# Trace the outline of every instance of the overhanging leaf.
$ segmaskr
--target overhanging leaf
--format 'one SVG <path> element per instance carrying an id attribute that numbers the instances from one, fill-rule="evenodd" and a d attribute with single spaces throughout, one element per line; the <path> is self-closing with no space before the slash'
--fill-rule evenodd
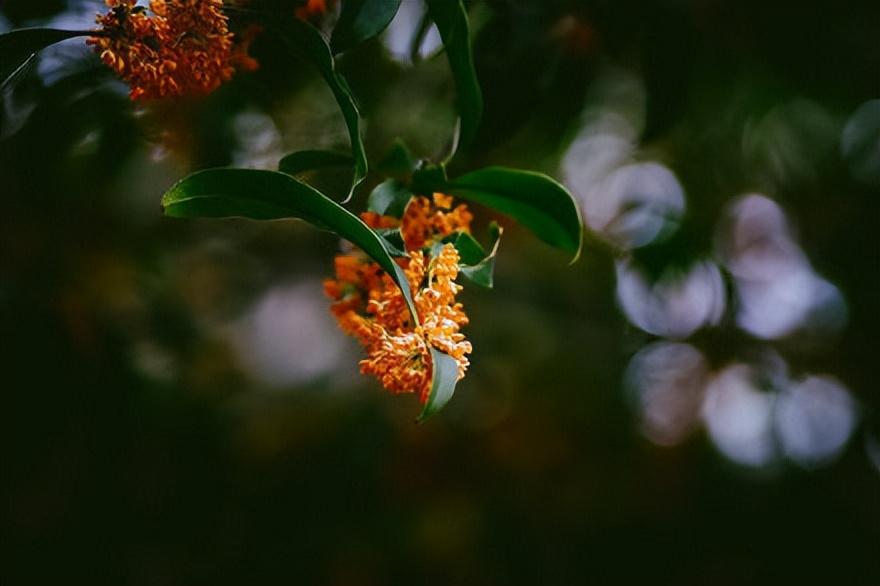
<path id="1" fill-rule="evenodd" d="M 331 45 L 334 54 L 338 54 L 378 35 L 385 29 L 394 17 L 399 8 L 401 0 L 342 0 L 342 11 L 332 34 Z"/>
<path id="2" fill-rule="evenodd" d="M 367 210 L 383 215 L 392 216 L 398 218 L 402 217 L 406 207 L 413 195 L 412 191 L 404 184 L 394 179 L 390 179 L 377 186 L 371 193 L 368 199 L 367 206 Z"/>
<path id="3" fill-rule="evenodd" d="M 417 420 L 420 423 L 424 421 L 442 409 L 453 396 L 458 377 L 458 365 L 455 359 L 448 355 L 431 347 L 432 364 L 432 387 L 427 401 Z"/>
<path id="4" fill-rule="evenodd" d="M 203 217 L 241 217 L 259 220 L 294 218 L 304 220 L 320 228 L 332 231 L 357 246 L 382 267 L 395 281 L 402 292 L 416 324 L 418 319 L 406 275 L 393 259 L 381 237 L 355 215 L 314 189 L 286 174 L 272 171 L 248 169 L 210 169 L 195 173 L 181 180 L 165 193 L 162 199 L 162 206 L 165 214 L 172 217 L 190 218 Z"/>
<path id="5" fill-rule="evenodd" d="M 354 166 L 354 171 L 351 188 L 347 197 L 343 203 L 347 202 L 353 194 L 356 187 L 363 181 L 368 171 L 368 164 L 361 134 L 359 109 L 346 81 L 336 70 L 336 64 L 330 48 L 322 34 L 313 26 L 296 18 L 290 18 L 285 20 L 283 25 L 279 25 L 287 40 L 299 53 L 305 54 L 316 67 L 332 91 L 343 115 L 350 139 Z"/>
<path id="6" fill-rule="evenodd" d="M 0 87 L 4 86 L 6 81 L 36 53 L 51 45 L 70 38 L 94 35 L 92 31 L 73 31 L 45 28 L 26 28 L 0 34 Z"/>
<path id="7" fill-rule="evenodd" d="M 544 174 L 500 167 L 489 167 L 469 173 L 449 182 L 445 186 L 437 185 L 433 189 L 442 190 L 463 199 L 474 201 L 509 216 L 528 228 L 542 240 L 573 255 L 572 263 L 579 257 L 583 234 L 580 211 L 573 197 L 562 185 Z"/>
<path id="8" fill-rule="evenodd" d="M 454 155 L 459 148 L 466 148 L 472 141 L 477 131 L 482 117 L 483 103 L 482 94 L 476 74 L 469 35 L 469 27 L 467 13 L 461 0 L 427 0 L 429 16 L 436 24 L 441 37 L 456 86 L 456 105 L 459 116 L 458 138 L 450 156 Z"/>
<path id="9" fill-rule="evenodd" d="M 324 168 L 335 167 L 344 167 L 353 165 L 354 161 L 351 155 L 334 151 L 318 150 L 304 150 L 292 153 L 282 158 L 279 164 L 279 171 L 291 175 L 296 175 L 305 172 Z"/>

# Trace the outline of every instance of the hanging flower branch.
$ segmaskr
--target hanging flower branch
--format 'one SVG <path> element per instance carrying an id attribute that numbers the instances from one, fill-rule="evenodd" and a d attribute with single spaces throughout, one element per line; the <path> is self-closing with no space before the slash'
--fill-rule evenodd
<path id="1" fill-rule="evenodd" d="M 415 393 L 423 404 L 428 401 L 432 382 L 432 361 L 429 349 L 433 348 L 452 357 L 457 363 L 457 381 L 464 377 L 472 347 L 459 330 L 469 322 L 461 303 L 456 302 L 456 296 L 463 286 L 455 283 L 460 271 L 460 255 L 452 243 L 442 243 L 447 236 L 469 233 L 472 216 L 464 204 L 452 208 L 452 197 L 434 192 L 432 201 L 423 196 L 411 199 L 402 220 L 368 211 L 360 216 L 371 228 L 385 230 L 399 228 L 405 247 L 405 254 L 396 261 L 404 269 L 420 322 L 413 322 L 399 288 L 380 266 L 358 250 L 339 255 L 335 259 L 336 278 L 325 282 L 325 292 L 334 301 L 330 309 L 343 331 L 358 339 L 369 356 L 360 363 L 362 373 L 374 375 L 391 393 Z"/>
<path id="2" fill-rule="evenodd" d="M 490 166 L 450 180 L 445 165 L 473 142 L 482 116 L 482 99 L 472 57 L 467 15 L 461 0 L 426 0 L 428 14 L 439 30 L 456 87 L 459 122 L 450 135 L 450 151 L 443 161 L 415 160 L 400 142 L 394 155 L 406 163 L 403 171 L 379 184 L 370 195 L 366 211 L 357 216 L 297 177 L 304 172 L 323 167 L 352 167 L 353 177 L 349 197 L 369 172 L 357 102 L 336 66 L 335 55 L 352 49 L 381 33 L 397 12 L 401 0 L 344 0 L 330 42 L 315 26 L 332 3 L 319 0 L 298 1 L 292 11 L 267 13 L 250 6 L 225 6 L 221 0 L 151 0 L 146 7 L 133 0 L 105 0 L 109 10 L 98 17 L 95 31 L 62 31 L 51 29 L 25 29 L 0 35 L 1 79 L 3 83 L 40 49 L 64 39 L 84 35 L 103 62 L 129 85 L 132 100 L 170 100 L 183 96 L 208 94 L 232 79 L 236 70 L 252 70 L 258 65 L 246 52 L 256 32 L 281 36 L 294 51 L 311 62 L 332 90 L 349 132 L 352 153 L 311 150 L 292 153 L 279 161 L 279 171 L 223 168 L 199 171 L 179 181 L 161 198 L 165 214 L 174 217 L 242 217 L 258 220 L 297 218 L 343 237 L 346 251 L 335 258 L 335 276 L 323 285 L 341 329 L 359 340 L 367 356 L 360 363 L 361 372 L 373 376 L 391 393 L 414 393 L 423 405 L 420 421 L 439 411 L 448 401 L 470 365 L 471 345 L 460 330 L 470 322 L 458 297 L 464 280 L 490 288 L 502 229 L 493 223 L 488 227 L 489 243 L 485 248 L 471 233 L 472 214 L 465 203 L 454 204 L 453 196 L 498 211 L 532 231 L 539 238 L 577 258 L 582 244 L 582 226 L 577 206 L 567 190 L 545 174 Z M 238 36 L 230 32 L 227 11 L 252 19 Z"/>

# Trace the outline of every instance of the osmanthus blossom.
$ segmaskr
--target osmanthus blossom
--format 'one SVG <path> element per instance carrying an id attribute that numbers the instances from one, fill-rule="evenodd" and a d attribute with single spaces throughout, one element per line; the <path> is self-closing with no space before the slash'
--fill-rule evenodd
<path id="1" fill-rule="evenodd" d="M 432 198 L 416 197 L 411 200 L 401 220 L 368 212 L 360 216 L 372 228 L 400 228 L 407 255 L 397 260 L 407 277 L 420 323 L 414 324 L 400 289 L 380 267 L 358 249 L 338 255 L 335 260 L 335 279 L 324 281 L 325 292 L 333 301 L 331 311 L 344 331 L 357 339 L 365 349 L 367 357 L 360 362 L 361 373 L 375 376 L 386 389 L 393 393 L 416 393 L 423 404 L 429 398 L 432 380 L 431 347 L 443 352 L 457 361 L 459 380 L 465 375 L 472 347 L 459 329 L 469 322 L 464 307 L 455 299 L 462 287 L 455 282 L 459 272 L 459 255 L 453 244 L 440 241 L 455 232 L 469 231 L 472 217 L 464 204 L 452 208 L 452 197 L 435 193 Z"/>
<path id="2" fill-rule="evenodd" d="M 148 7 L 137 5 L 136 0 L 104 0 L 110 10 L 105 14 L 98 14 L 96 21 L 100 28 L 87 42 L 94 47 L 104 63 L 129 84 L 131 99 L 155 99 L 189 95 L 202 95 L 210 93 L 232 77 L 236 69 L 250 70 L 257 67 L 257 63 L 247 55 L 247 47 L 255 31 L 249 28 L 238 40 L 229 30 L 227 16 L 223 13 L 223 0 L 150 0 Z"/>
<path id="3" fill-rule="evenodd" d="M 295 9 L 295 13 L 298 18 L 309 21 L 317 20 L 323 17 L 333 3 L 333 0 L 305 0 L 304 4 Z"/>

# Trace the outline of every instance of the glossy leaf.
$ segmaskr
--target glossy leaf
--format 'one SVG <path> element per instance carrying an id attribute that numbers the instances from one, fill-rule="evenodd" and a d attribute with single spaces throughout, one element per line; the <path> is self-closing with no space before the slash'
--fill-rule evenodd
<path id="1" fill-rule="evenodd" d="M 313 26 L 296 18 L 289 18 L 281 26 L 287 40 L 300 54 L 305 54 L 316 67 L 330 88 L 342 112 L 351 142 L 352 155 L 354 162 L 354 172 L 351 187 L 346 202 L 350 199 L 357 185 L 363 181 L 368 171 L 368 164 L 361 134 L 359 109 L 346 81 L 336 70 L 336 63 L 330 48 L 322 34 Z"/>
<path id="2" fill-rule="evenodd" d="M 398 11 L 401 0 L 342 0 L 342 10 L 332 35 L 331 42 L 331 47 L 334 53 L 339 53 L 347 50 L 378 35 L 387 27 Z"/>
<path id="3" fill-rule="evenodd" d="M 582 244 L 582 222 L 578 206 L 569 192 L 560 184 L 548 176 L 538 173 L 500 167 L 488 167 L 467 174 L 449 182 L 444 186 L 434 186 L 460 198 L 480 203 L 512 218 L 529 229 L 542 240 L 573 255 L 572 263 L 578 258 Z"/>
<path id="4" fill-rule="evenodd" d="M 453 396 L 458 377 L 458 365 L 455 359 L 448 355 L 431 347 L 432 364 L 432 386 L 429 397 L 416 421 L 423 422 L 443 408 Z"/>
<path id="5" fill-rule="evenodd" d="M 456 86 L 456 106 L 459 116 L 459 123 L 456 143 L 449 158 L 460 148 L 465 148 L 470 144 L 475 136 L 482 117 L 483 103 L 482 94 L 476 74 L 469 35 L 469 27 L 467 13 L 461 0 L 427 0 L 429 16 L 436 24 L 441 37 Z"/>
<path id="6" fill-rule="evenodd" d="M 305 150 L 296 152 L 290 154 L 281 159 L 279 163 L 279 171 L 291 175 L 296 175 L 302 173 L 319 169 L 334 167 L 345 167 L 352 166 L 354 161 L 350 154 L 333 151 L 317 150 Z"/>
<path id="7" fill-rule="evenodd" d="M 407 279 L 403 271 L 393 259 L 383 239 L 356 216 L 316 190 L 286 174 L 271 171 L 248 169 L 211 169 L 192 174 L 174 185 L 161 199 L 165 214 L 172 217 L 192 218 L 199 217 L 241 217 L 259 220 L 294 218 L 304 220 L 320 228 L 332 231 L 360 248 L 390 275 L 401 289 L 416 323 L 418 319 Z"/>
<path id="8" fill-rule="evenodd" d="M 391 216 L 398 218 L 402 217 L 406 207 L 413 195 L 412 191 L 404 184 L 394 179 L 390 179 L 377 186 L 371 193 L 368 199 L 367 206 L 368 210 L 382 215 Z"/>
<path id="9" fill-rule="evenodd" d="M 34 54 L 51 45 L 70 38 L 93 35 L 91 31 L 73 31 L 45 28 L 28 28 L 11 31 L 0 35 L 0 86 L 4 85 Z"/>

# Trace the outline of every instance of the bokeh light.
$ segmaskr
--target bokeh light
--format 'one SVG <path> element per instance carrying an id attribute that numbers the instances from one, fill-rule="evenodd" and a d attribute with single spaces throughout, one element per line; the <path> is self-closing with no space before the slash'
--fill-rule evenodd
<path id="1" fill-rule="evenodd" d="M 718 237 L 718 253 L 724 265 L 734 277 L 739 304 L 737 322 L 741 328 L 759 338 L 775 339 L 806 329 L 819 336 L 836 332 L 844 326 L 847 320 L 846 304 L 839 289 L 816 273 L 794 238 L 785 213 L 774 201 L 760 194 L 750 194 L 739 198 L 732 203 Z"/>
<path id="2" fill-rule="evenodd" d="M 857 421 L 856 406 L 848 391 L 840 382 L 826 376 L 808 376 L 804 380 L 792 383 L 780 393 L 775 406 L 775 418 L 776 432 L 785 455 L 807 468 L 824 465 L 838 456 L 853 433 Z"/>
<path id="3" fill-rule="evenodd" d="M 774 462 L 778 454 L 773 433 L 773 394 L 759 388 L 757 384 L 758 376 L 752 367 L 745 364 L 732 364 L 716 374 L 708 385 L 702 414 L 710 437 L 720 452 L 736 463 L 751 467 L 765 467 Z"/>
<path id="4" fill-rule="evenodd" d="M 654 443 L 665 446 L 677 445 L 686 439 L 699 425 L 705 385 L 709 376 L 708 364 L 700 351 L 691 345 L 681 343 L 659 342 L 646 347 L 633 357 L 627 369 L 626 376 L 627 386 L 639 413 L 641 429 L 645 436 Z"/>
<path id="5" fill-rule="evenodd" d="M 266 292 L 236 321 L 222 328 L 222 335 L 234 349 L 246 373 L 255 380 L 269 388 L 288 389 L 308 384 L 319 378 L 334 373 L 343 361 L 354 362 L 354 356 L 344 337 L 339 334 L 334 321 L 326 310 L 327 303 L 318 281 L 308 281 L 276 286 Z"/>
<path id="6" fill-rule="evenodd" d="M 683 270 L 670 269 L 655 280 L 650 279 L 632 259 L 617 261 L 617 299 L 626 316 L 633 324 L 647 332 L 660 336 L 676 339 L 686 338 L 700 328 L 718 324 L 724 313 L 726 304 L 724 283 L 719 268 L 712 261 L 700 261 Z"/>

